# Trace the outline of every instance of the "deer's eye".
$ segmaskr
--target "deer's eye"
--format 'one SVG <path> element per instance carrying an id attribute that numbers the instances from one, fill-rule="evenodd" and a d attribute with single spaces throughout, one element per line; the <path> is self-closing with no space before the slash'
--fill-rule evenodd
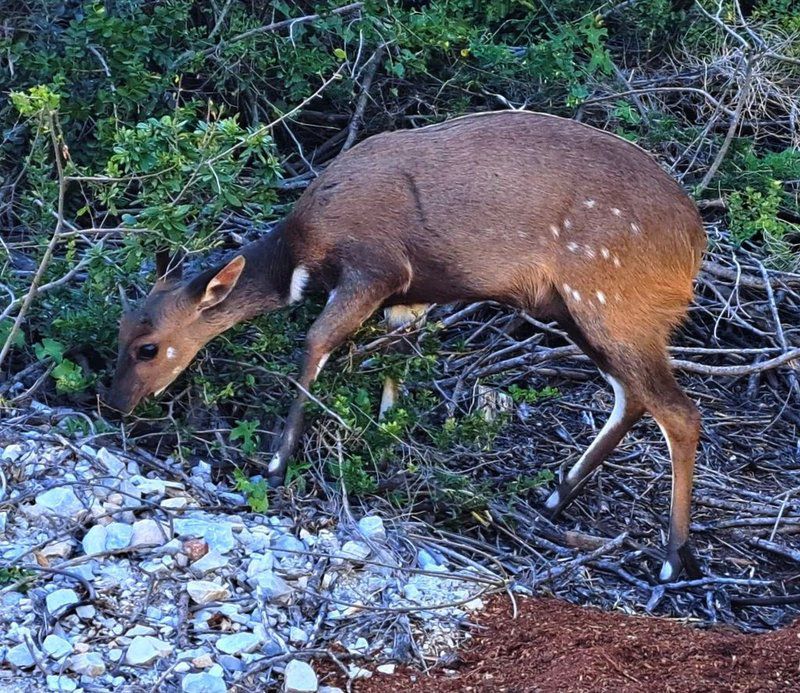
<path id="1" fill-rule="evenodd" d="M 158 346 L 154 344 L 146 344 L 139 347 L 137 352 L 137 356 L 138 360 L 142 361 L 146 361 L 151 360 L 157 355 L 158 351 Z"/>

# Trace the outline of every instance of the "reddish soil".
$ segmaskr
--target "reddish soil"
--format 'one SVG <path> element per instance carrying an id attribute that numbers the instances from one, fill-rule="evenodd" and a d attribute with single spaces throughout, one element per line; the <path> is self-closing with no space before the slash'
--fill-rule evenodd
<path id="1" fill-rule="evenodd" d="M 355 682 L 354 693 L 482 692 L 573 691 L 694 691 L 723 692 L 800 690 L 800 621 L 776 632 L 762 635 L 745 635 L 725 629 L 702 630 L 673 621 L 651 617 L 637 617 L 576 606 L 554 599 L 518 599 L 519 615 L 515 621 L 511 616 L 511 605 L 507 598 L 495 598 L 477 619 L 480 626 L 452 669 L 434 669 L 428 674 L 404 668 L 392 676 L 374 674 L 371 679 Z"/>

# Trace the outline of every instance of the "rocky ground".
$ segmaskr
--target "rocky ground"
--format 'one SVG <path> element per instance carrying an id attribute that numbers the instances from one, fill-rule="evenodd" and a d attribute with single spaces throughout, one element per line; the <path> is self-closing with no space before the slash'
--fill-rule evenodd
<path id="1" fill-rule="evenodd" d="M 270 513 L 252 513 L 244 496 L 211 479 L 211 466 L 200 461 L 188 473 L 173 460 L 158 461 L 139 453 L 73 444 L 68 438 L 31 436 L 2 447 L 0 482 L 0 690 L 135 691 L 178 690 L 191 693 L 282 688 L 287 691 L 333 691 L 314 669 L 316 661 L 328 661 L 347 680 L 386 675 L 394 670 L 393 662 L 451 651 L 464 636 L 461 627 L 469 612 L 482 607 L 481 595 L 498 586 L 480 567 L 455 567 L 447 558 L 410 540 L 405 524 L 385 521 L 375 514 L 355 518 L 346 504 L 337 518 L 270 509 Z"/>

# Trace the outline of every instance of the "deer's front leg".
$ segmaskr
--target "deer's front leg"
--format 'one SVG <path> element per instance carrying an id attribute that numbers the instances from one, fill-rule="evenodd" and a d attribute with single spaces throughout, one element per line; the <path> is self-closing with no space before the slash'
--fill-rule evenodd
<path id="1" fill-rule="evenodd" d="M 306 341 L 306 350 L 301 374 L 298 380 L 298 391 L 287 418 L 278 451 L 273 456 L 268 467 L 268 478 L 271 486 L 278 486 L 283 483 L 288 462 L 297 446 L 302 433 L 303 411 L 309 389 L 333 350 L 338 346 L 366 320 L 393 291 L 385 282 L 356 285 L 351 283 L 341 284 L 332 292 L 327 305 L 309 330 Z"/>

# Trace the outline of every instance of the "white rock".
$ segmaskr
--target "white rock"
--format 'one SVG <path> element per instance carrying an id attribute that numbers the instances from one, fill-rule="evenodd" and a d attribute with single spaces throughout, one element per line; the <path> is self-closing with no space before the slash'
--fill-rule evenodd
<path id="1" fill-rule="evenodd" d="M 49 634 L 42 643 L 42 650 L 50 657 L 57 660 L 72 653 L 73 647 L 69 641 L 55 634 Z"/>
<path id="2" fill-rule="evenodd" d="M 166 489 L 166 485 L 165 481 L 158 479 L 152 479 L 140 476 L 133 476 L 130 480 L 139 490 L 142 494 L 147 495 L 155 494 L 158 495 L 163 495 Z"/>
<path id="3" fill-rule="evenodd" d="M 352 664 L 348 666 L 348 677 L 351 679 L 362 679 L 371 678 L 373 674 L 370 670 Z"/>
<path id="4" fill-rule="evenodd" d="M 364 654 L 369 647 L 368 641 L 363 637 L 359 637 L 354 644 L 348 647 L 348 651 L 353 654 Z"/>
<path id="5" fill-rule="evenodd" d="M 81 602 L 76 592 L 71 589 L 59 589 L 47 595 L 46 600 L 46 605 L 50 614 L 54 615 L 66 607 Z"/>
<path id="6" fill-rule="evenodd" d="M 228 565 L 229 560 L 213 548 L 208 553 L 190 565 L 190 571 L 199 577 L 201 577 L 210 572 L 213 572 Z"/>
<path id="7" fill-rule="evenodd" d="M 137 636 L 132 641 L 129 646 L 125 656 L 125 662 L 130 665 L 135 666 L 142 666 L 148 664 L 161 657 L 168 656 L 173 650 L 173 646 L 152 636 Z"/>
<path id="8" fill-rule="evenodd" d="M 83 605 L 76 608 L 75 612 L 80 618 L 85 619 L 92 619 L 96 614 L 96 608 L 92 605 Z"/>
<path id="9" fill-rule="evenodd" d="M 20 458 L 26 450 L 22 445 L 18 444 L 11 444 L 4 448 L 1 456 L 0 454 L 0 459 L 7 460 L 13 462 Z"/>
<path id="10" fill-rule="evenodd" d="M 161 501 L 160 506 L 163 508 L 173 510 L 182 510 L 188 507 L 189 499 L 185 496 L 179 496 L 171 498 L 167 498 Z"/>
<path id="11" fill-rule="evenodd" d="M 262 555 L 257 554 L 252 557 L 248 565 L 246 575 L 250 578 L 257 577 L 260 573 L 272 572 L 274 565 L 274 559 L 272 553 L 267 553 Z"/>
<path id="12" fill-rule="evenodd" d="M 120 478 L 126 469 L 125 463 L 116 456 L 103 447 L 95 453 L 97 458 L 104 466 L 111 477 Z"/>
<path id="13" fill-rule="evenodd" d="M 364 536 L 372 541 L 381 542 L 385 541 L 387 537 L 385 528 L 381 517 L 373 515 L 364 517 L 359 520 L 358 525 L 359 529 Z"/>
<path id="14" fill-rule="evenodd" d="M 94 677 L 102 676 L 106 670 L 105 664 L 100 654 L 93 652 L 78 654 L 71 657 L 69 661 L 69 666 L 71 670 L 79 674 Z"/>
<path id="15" fill-rule="evenodd" d="M 99 525 L 93 525 L 83 538 L 82 543 L 83 549 L 86 555 L 94 555 L 102 553 L 106 550 L 107 530 L 105 526 Z"/>
<path id="16" fill-rule="evenodd" d="M 76 690 L 78 684 L 72 679 L 63 675 L 48 675 L 47 680 L 48 690 L 55 691 L 61 693 L 70 693 Z"/>
<path id="17" fill-rule="evenodd" d="M 436 560 L 426 549 L 419 549 L 417 557 L 417 562 L 421 570 L 425 570 L 434 571 L 440 569 L 439 563 Z"/>
<path id="18" fill-rule="evenodd" d="M 342 547 L 338 554 L 339 557 L 355 561 L 363 561 L 371 552 L 370 548 L 362 542 L 354 541 L 347 541 Z"/>
<path id="19" fill-rule="evenodd" d="M 81 513 L 86 509 L 78 498 L 71 486 L 52 488 L 36 497 L 36 505 L 49 511 L 52 513 L 61 517 L 74 517 Z"/>
<path id="20" fill-rule="evenodd" d="M 194 601 L 199 604 L 205 604 L 216 601 L 221 601 L 229 598 L 230 594 L 228 586 L 205 580 L 195 580 L 187 583 L 187 591 Z"/>
<path id="21" fill-rule="evenodd" d="M 318 689 L 318 681 L 317 676 L 313 668 L 307 663 L 301 660 L 293 659 L 286 666 L 284 674 L 284 693 L 316 693 Z"/>
<path id="22" fill-rule="evenodd" d="M 132 638 L 138 636 L 151 635 L 155 635 L 156 632 L 153 628 L 139 624 L 125 631 L 125 637 Z"/>
<path id="23" fill-rule="evenodd" d="M 383 664 L 376 667 L 377 672 L 387 675 L 392 675 L 395 673 L 396 665 L 392 663 Z"/>
<path id="24" fill-rule="evenodd" d="M 67 558 L 71 554 L 73 546 L 72 540 L 66 540 L 55 542 L 45 547 L 41 550 L 41 554 L 46 557 L 50 557 Z"/>
<path id="25" fill-rule="evenodd" d="M 106 544 L 106 550 L 115 550 L 127 548 L 130 544 L 134 533 L 134 528 L 127 524 L 120 522 L 113 522 L 106 526 L 107 535 Z"/>
<path id="26" fill-rule="evenodd" d="M 163 530 L 160 524 L 152 519 L 145 519 L 137 521 L 133 525 L 133 532 L 130 543 L 131 547 L 161 546 L 169 540 L 168 531 L 165 527 Z"/>
<path id="27" fill-rule="evenodd" d="M 302 629 L 298 627 L 292 626 L 289 632 L 289 640 L 294 644 L 305 644 L 308 640 L 308 634 Z"/>
<path id="28" fill-rule="evenodd" d="M 259 596 L 269 601 L 284 604 L 288 603 L 294 590 L 283 578 L 271 572 L 259 574 L 256 579 L 256 588 Z"/>
<path id="29" fill-rule="evenodd" d="M 6 661 L 18 668 L 30 668 L 35 665 L 35 661 L 26 643 L 22 643 L 8 649 L 6 653 Z"/>
<path id="30" fill-rule="evenodd" d="M 213 522 L 197 518 L 176 518 L 173 523 L 177 535 L 187 538 L 203 538 L 211 548 L 216 549 L 219 553 L 224 554 L 229 552 L 237 545 L 233 535 L 233 526 L 229 523 L 217 521 Z"/>
<path id="31" fill-rule="evenodd" d="M 253 633 L 243 632 L 233 634 L 225 635 L 217 639 L 216 646 L 220 651 L 230 655 L 236 655 L 253 652 L 262 644 L 262 639 Z"/>
<path id="32" fill-rule="evenodd" d="M 222 679 L 209 673 L 201 672 L 203 673 L 195 673 L 184 676 L 181 682 L 181 689 L 183 693 L 227 693 L 227 687 Z"/>
<path id="33" fill-rule="evenodd" d="M 213 659 L 210 654 L 206 653 L 202 653 L 192 659 L 192 665 L 198 669 L 211 668 L 214 664 Z"/>

